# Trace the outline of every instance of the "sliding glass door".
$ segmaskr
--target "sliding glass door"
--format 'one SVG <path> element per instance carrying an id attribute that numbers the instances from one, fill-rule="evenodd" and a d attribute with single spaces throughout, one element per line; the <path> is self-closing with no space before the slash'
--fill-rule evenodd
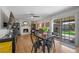
<path id="1" fill-rule="evenodd" d="M 54 22 L 54 33 L 57 33 L 61 38 L 57 40 L 61 42 L 60 44 L 61 46 L 61 52 L 72 53 L 70 52 L 75 52 L 75 47 L 76 49 L 75 42 L 75 17 L 73 16 L 68 16 L 70 17 L 66 17 L 59 19 L 55 19 Z"/>
<path id="2" fill-rule="evenodd" d="M 62 31 L 62 52 L 75 52 L 75 47 L 77 47 L 75 46 L 75 19 L 74 16 L 69 16 L 69 17 L 66 17 L 62 19 L 62 26 L 61 26 L 61 31 Z M 63 48 L 66 48 L 66 50 L 64 49 Z M 67 50 L 67 51 L 66 51 Z"/>
<path id="3" fill-rule="evenodd" d="M 54 34 L 58 37 L 55 38 L 55 44 L 56 42 L 55 47 L 57 53 L 61 53 L 61 40 L 62 42 L 61 35 L 61 20 L 63 19 L 55 19 L 53 23 L 54 23 L 53 26 L 53 30 Z"/>

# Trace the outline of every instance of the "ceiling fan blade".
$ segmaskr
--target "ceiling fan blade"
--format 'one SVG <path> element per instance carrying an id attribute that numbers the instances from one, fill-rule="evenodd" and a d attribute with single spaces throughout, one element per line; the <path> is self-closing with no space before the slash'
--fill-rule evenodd
<path id="1" fill-rule="evenodd" d="M 39 16 L 32 16 L 35 17 L 41 17 Z"/>

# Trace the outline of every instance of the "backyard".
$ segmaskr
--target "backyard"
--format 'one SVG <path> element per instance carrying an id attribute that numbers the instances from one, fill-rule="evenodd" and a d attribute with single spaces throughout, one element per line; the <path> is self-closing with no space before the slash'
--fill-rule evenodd
<path id="1" fill-rule="evenodd" d="M 63 34 L 71 35 L 75 35 L 75 31 L 62 31 Z"/>

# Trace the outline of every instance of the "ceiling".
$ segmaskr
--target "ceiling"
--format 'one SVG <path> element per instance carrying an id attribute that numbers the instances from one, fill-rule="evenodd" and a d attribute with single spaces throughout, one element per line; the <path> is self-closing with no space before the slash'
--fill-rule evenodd
<path id="1" fill-rule="evenodd" d="M 14 16 L 18 19 L 29 19 L 30 17 L 26 15 L 28 15 L 33 14 L 38 16 L 38 15 L 42 17 L 36 18 L 37 19 L 41 19 L 46 17 L 50 15 L 52 15 L 56 13 L 64 10 L 70 8 L 69 6 L 7 6 L 8 9 L 13 12 Z"/>

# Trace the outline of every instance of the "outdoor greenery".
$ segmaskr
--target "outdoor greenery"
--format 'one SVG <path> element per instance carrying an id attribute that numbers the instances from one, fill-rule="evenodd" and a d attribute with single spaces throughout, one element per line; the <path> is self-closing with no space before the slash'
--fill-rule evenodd
<path id="1" fill-rule="evenodd" d="M 75 31 L 62 31 L 63 34 L 71 35 L 75 35 Z"/>

